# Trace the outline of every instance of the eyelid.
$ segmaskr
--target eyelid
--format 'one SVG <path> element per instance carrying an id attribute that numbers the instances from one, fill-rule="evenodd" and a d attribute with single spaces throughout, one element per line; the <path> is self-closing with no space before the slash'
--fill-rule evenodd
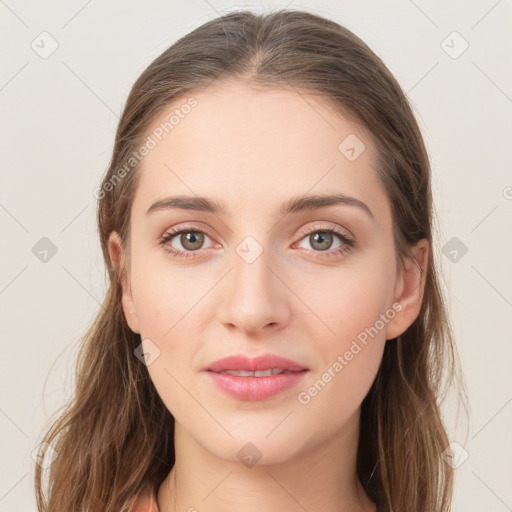
<path id="1" fill-rule="evenodd" d="M 194 224 L 185 223 L 183 224 L 179 224 L 168 229 L 166 233 L 174 234 L 178 234 L 183 231 L 187 230 L 190 231 L 194 231 L 201 232 L 207 234 L 211 239 L 216 238 L 212 234 L 209 228 L 205 227 L 200 224 Z"/>
<path id="2" fill-rule="evenodd" d="M 325 225 L 325 221 L 316 221 L 319 222 L 324 222 L 324 224 L 312 224 L 299 230 L 298 235 L 303 236 L 315 231 L 332 230 L 352 241 L 354 240 L 353 235 L 347 230 L 335 224 Z M 203 227 L 199 224 L 192 224 L 183 223 L 168 229 L 163 236 L 169 233 L 176 234 L 181 232 L 184 230 L 197 231 L 202 232 L 209 236 L 212 239 L 216 239 L 215 238 L 210 231 L 209 228 Z"/>
<path id="3" fill-rule="evenodd" d="M 313 224 L 301 229 L 300 236 L 305 236 L 312 232 L 318 232 L 325 231 L 332 232 L 339 235 L 343 239 L 350 241 L 354 245 L 356 245 L 356 241 L 354 237 L 351 232 L 344 228 L 343 228 L 336 224 L 325 224 L 325 220 L 323 224 Z"/>

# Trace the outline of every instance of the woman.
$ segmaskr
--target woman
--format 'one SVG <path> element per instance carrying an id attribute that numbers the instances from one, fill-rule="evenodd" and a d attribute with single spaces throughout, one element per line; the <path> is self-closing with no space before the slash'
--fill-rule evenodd
<path id="1" fill-rule="evenodd" d="M 74 399 L 45 436 L 40 458 L 50 444 L 58 455 L 50 467 L 47 497 L 43 493 L 41 466 L 35 471 L 39 511 L 211 511 L 296 510 L 440 512 L 450 508 L 454 471 L 444 456 L 450 444 L 440 413 L 441 383 L 449 385 L 460 372 L 434 260 L 432 228 L 433 218 L 429 161 L 418 125 L 402 90 L 380 59 L 354 34 L 330 20 L 309 13 L 286 10 L 263 15 L 239 11 L 208 22 L 176 42 L 144 71 L 132 88 L 118 128 L 111 165 L 95 195 L 99 199 L 98 226 L 110 284 L 101 312 L 83 340 Z"/>

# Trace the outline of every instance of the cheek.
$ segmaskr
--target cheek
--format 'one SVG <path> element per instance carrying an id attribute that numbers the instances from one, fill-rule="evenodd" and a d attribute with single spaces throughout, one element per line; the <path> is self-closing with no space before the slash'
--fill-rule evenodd
<path id="1" fill-rule="evenodd" d="M 314 314 L 324 322 L 322 338 L 326 340 L 328 346 L 338 349 L 369 327 L 373 326 L 379 318 L 380 314 L 386 311 L 392 286 L 389 277 L 375 268 L 359 269 L 346 267 L 338 272 L 332 272 L 324 277 L 317 277 L 310 282 L 303 282 L 303 286 L 301 296 Z"/>
<path id="2" fill-rule="evenodd" d="M 386 324 L 393 316 L 387 315 L 390 283 L 389 278 L 382 270 L 375 266 L 363 271 L 359 268 L 343 269 L 332 279 L 316 280 L 316 286 L 312 288 L 305 301 L 324 323 L 322 336 L 316 336 L 316 349 L 319 355 L 318 364 L 307 385 L 309 389 L 303 388 L 310 399 L 316 403 L 315 407 L 327 407 L 334 403 L 350 408 L 356 406 L 366 395 L 379 368 L 386 340 Z"/>
<path id="3" fill-rule="evenodd" d="M 151 364 L 148 368 L 149 374 L 155 388 L 162 401 L 167 409 L 178 422 L 183 423 L 187 423 L 187 418 L 201 415 L 201 411 L 195 409 L 196 403 L 193 399 L 192 401 L 190 393 L 195 397 L 196 393 L 178 372 L 177 366 L 170 363 L 166 353 L 162 352 L 161 357 Z M 173 359 L 179 358 L 179 354 L 173 354 Z"/>
<path id="4" fill-rule="evenodd" d="M 180 320 L 184 318 L 194 302 L 200 298 L 199 291 L 196 293 L 187 286 L 186 280 L 177 272 L 170 274 L 169 268 L 152 264 L 136 267 L 132 277 L 132 291 L 141 333 L 145 337 L 154 338 L 164 340 L 170 338 L 173 332 L 180 324 Z"/>
<path id="5" fill-rule="evenodd" d="M 346 291 L 347 295 L 341 293 L 335 299 L 338 304 L 331 306 L 334 310 L 330 327 L 335 332 L 323 337 L 317 345 L 317 351 L 320 356 L 319 361 L 307 382 L 301 388 L 297 399 L 310 418 L 324 418 L 326 431 L 333 432 L 340 428 L 357 409 L 370 389 L 380 366 L 386 341 L 385 323 L 381 319 L 383 297 L 368 296 L 364 294 L 350 293 Z"/>
<path id="6" fill-rule="evenodd" d="M 148 339 L 152 341 L 151 349 L 158 352 L 158 356 L 148 367 L 148 371 L 158 393 L 168 409 L 177 419 L 186 416 L 187 407 L 190 409 L 190 393 L 194 394 L 194 382 L 190 381 L 190 372 L 195 346 L 191 341 L 197 339 L 197 323 L 192 321 L 198 310 L 197 304 L 204 293 L 203 290 L 189 286 L 191 280 L 178 271 L 171 272 L 168 266 L 151 264 L 133 267 L 135 271 L 132 277 L 132 288 L 142 340 Z"/>

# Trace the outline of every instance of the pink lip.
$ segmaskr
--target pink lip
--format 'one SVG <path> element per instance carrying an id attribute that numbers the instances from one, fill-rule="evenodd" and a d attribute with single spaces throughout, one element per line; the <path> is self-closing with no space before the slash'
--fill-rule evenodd
<path id="1" fill-rule="evenodd" d="M 208 366 L 205 370 L 216 372 L 227 370 L 261 371 L 274 368 L 278 368 L 289 371 L 299 371 L 306 370 L 307 368 L 291 360 L 287 359 L 271 354 L 264 354 L 254 358 L 250 358 L 240 355 L 229 356 L 218 360 Z"/>
<path id="2" fill-rule="evenodd" d="M 221 359 L 210 365 L 205 370 L 214 383 L 223 391 L 231 396 L 243 400 L 259 401 L 267 399 L 296 385 L 307 373 L 308 369 L 296 362 L 270 354 L 266 354 L 252 359 L 242 356 L 232 356 Z M 263 377 L 243 377 L 226 374 L 216 373 L 225 370 L 262 371 L 277 368 L 291 372 Z"/>

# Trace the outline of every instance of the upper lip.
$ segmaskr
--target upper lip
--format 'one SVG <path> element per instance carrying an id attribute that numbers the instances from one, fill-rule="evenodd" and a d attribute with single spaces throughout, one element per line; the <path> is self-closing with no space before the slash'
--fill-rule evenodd
<path id="1" fill-rule="evenodd" d="M 205 370 L 215 372 L 230 370 L 261 371 L 272 369 L 280 369 L 290 371 L 298 371 L 307 370 L 306 367 L 294 361 L 272 354 L 265 354 L 252 358 L 242 355 L 233 355 L 218 360 L 208 366 Z"/>

